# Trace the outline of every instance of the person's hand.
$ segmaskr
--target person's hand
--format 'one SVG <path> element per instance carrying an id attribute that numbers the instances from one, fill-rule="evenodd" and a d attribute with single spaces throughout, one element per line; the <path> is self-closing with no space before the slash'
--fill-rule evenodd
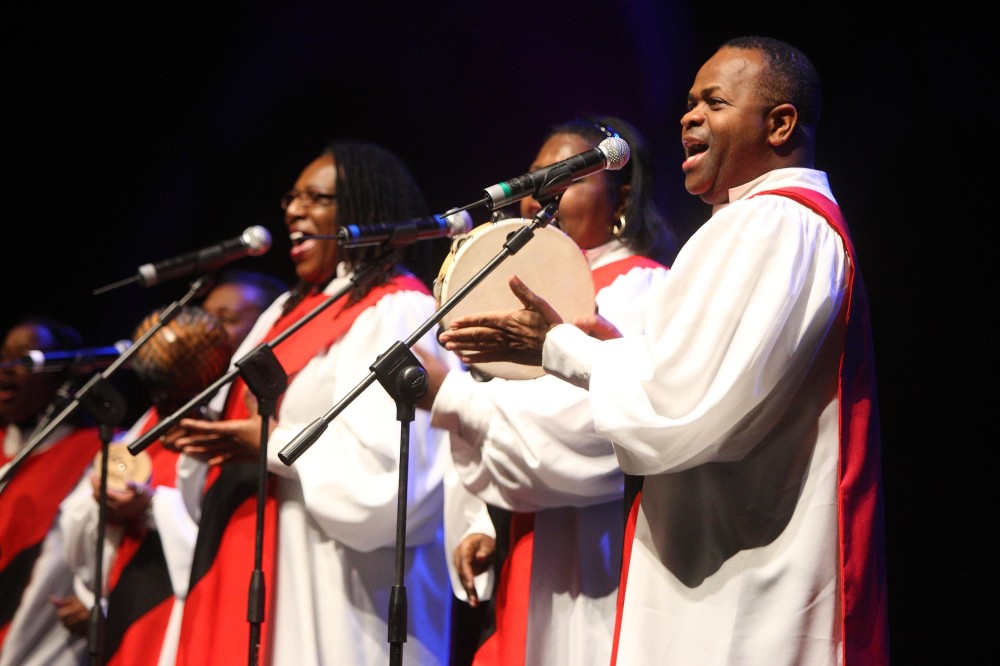
<path id="1" fill-rule="evenodd" d="M 135 523 L 139 523 L 150 505 L 154 494 L 154 489 L 149 485 L 132 481 L 128 481 L 125 489 L 121 490 L 106 486 L 106 518 L 109 524 L 125 526 Z M 94 500 L 100 502 L 100 476 L 96 471 L 90 477 Z"/>
<path id="2" fill-rule="evenodd" d="M 460 581 L 468 596 L 468 601 L 471 607 L 477 607 L 479 602 L 474 580 L 475 576 L 487 570 L 494 562 L 496 546 L 496 540 L 482 533 L 474 533 L 465 537 L 456 547 L 453 553 L 453 559 Z"/>
<path id="3" fill-rule="evenodd" d="M 517 276 L 512 276 L 509 281 L 510 288 L 523 305 L 523 309 L 504 312 L 489 312 L 463 316 L 452 321 L 448 329 L 439 335 L 439 340 L 445 348 L 457 354 L 466 365 L 490 362 L 510 362 L 528 365 L 542 365 L 542 348 L 548 331 L 557 324 L 563 323 L 561 317 L 550 304 L 532 291 Z"/>
<path id="4" fill-rule="evenodd" d="M 413 346 L 412 351 L 426 371 L 428 382 L 428 389 L 424 396 L 415 404 L 418 408 L 430 411 L 438 391 L 450 369 L 447 363 L 437 356 L 429 354 L 417 346 Z"/>
<path id="5" fill-rule="evenodd" d="M 598 314 L 594 314 L 579 318 L 574 321 L 574 325 L 590 336 L 602 341 L 617 338 L 623 337 L 620 331 L 610 322 Z"/>
<path id="6" fill-rule="evenodd" d="M 165 445 L 180 451 L 185 454 L 205 461 L 212 466 L 234 459 L 256 460 L 259 454 L 262 416 L 256 415 L 247 419 L 215 421 L 187 418 L 181 420 L 178 428 L 171 430 L 167 435 Z M 268 427 L 273 431 L 275 424 L 272 419 Z"/>
<path id="7" fill-rule="evenodd" d="M 88 627 L 90 615 L 90 611 L 79 598 L 73 595 L 69 595 L 64 597 L 50 596 L 49 601 L 55 608 L 57 617 L 66 629 L 78 637 L 86 637 L 88 633 Z"/>

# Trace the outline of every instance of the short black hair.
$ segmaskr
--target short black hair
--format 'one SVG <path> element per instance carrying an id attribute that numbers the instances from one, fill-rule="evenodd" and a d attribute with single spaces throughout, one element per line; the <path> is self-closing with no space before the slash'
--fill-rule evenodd
<path id="1" fill-rule="evenodd" d="M 227 284 L 245 285 L 255 287 L 259 290 L 261 298 L 255 303 L 262 312 L 279 296 L 288 290 L 289 286 L 281 280 L 274 276 L 263 272 L 238 269 L 229 269 L 214 277 L 206 293 L 219 286 Z"/>
<path id="2" fill-rule="evenodd" d="M 767 69 L 760 83 L 762 95 L 767 103 L 772 106 L 789 102 L 796 107 L 803 132 L 810 142 L 814 140 L 822 109 L 822 95 L 819 75 L 810 59 L 799 49 L 786 42 L 770 37 L 752 35 L 733 38 L 723 43 L 720 48 L 746 49 L 759 51 L 763 56 Z"/>
<path id="3" fill-rule="evenodd" d="M 30 326 L 44 329 L 50 333 L 54 341 L 54 348 L 41 351 L 66 351 L 78 349 L 84 347 L 84 340 L 78 329 L 63 321 L 47 315 L 36 314 L 27 316 L 17 321 L 9 330 L 24 326 Z"/>

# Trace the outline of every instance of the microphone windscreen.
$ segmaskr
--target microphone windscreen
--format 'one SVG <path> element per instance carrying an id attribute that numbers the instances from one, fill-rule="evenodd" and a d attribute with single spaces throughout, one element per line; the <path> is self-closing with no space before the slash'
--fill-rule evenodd
<path id="1" fill-rule="evenodd" d="M 629 162 L 631 151 L 629 146 L 626 141 L 618 137 L 610 137 L 603 140 L 598 147 L 606 157 L 607 163 L 606 169 L 615 171 L 623 168 Z"/>
<path id="2" fill-rule="evenodd" d="M 265 227 L 258 225 L 247 228 L 243 233 L 241 237 L 243 241 L 248 248 L 250 256 L 260 256 L 266 253 L 270 249 L 272 242 L 271 234 Z"/>
<path id="3" fill-rule="evenodd" d="M 448 227 L 447 237 L 452 238 L 456 236 L 467 234 L 473 229 L 473 220 L 471 215 L 466 210 L 461 212 L 449 214 L 446 211 L 446 220 Z"/>

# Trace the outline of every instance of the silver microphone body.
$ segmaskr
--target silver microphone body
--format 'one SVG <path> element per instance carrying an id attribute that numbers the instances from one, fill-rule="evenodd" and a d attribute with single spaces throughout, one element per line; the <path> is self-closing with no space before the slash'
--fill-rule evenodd
<path id="1" fill-rule="evenodd" d="M 254 226 L 246 229 L 240 236 L 203 249 L 159 262 L 144 264 L 138 268 L 139 282 L 144 286 L 150 286 L 175 278 L 208 273 L 232 261 L 247 256 L 259 256 L 265 254 L 271 247 L 271 235 L 264 226 Z"/>
<path id="2" fill-rule="evenodd" d="M 488 207 L 493 210 L 530 196 L 540 200 L 558 194 L 566 189 L 575 181 L 602 170 L 620 170 L 629 162 L 631 151 L 628 142 L 618 137 L 610 137 L 605 139 L 596 147 L 513 179 L 486 188 L 485 193 Z"/>

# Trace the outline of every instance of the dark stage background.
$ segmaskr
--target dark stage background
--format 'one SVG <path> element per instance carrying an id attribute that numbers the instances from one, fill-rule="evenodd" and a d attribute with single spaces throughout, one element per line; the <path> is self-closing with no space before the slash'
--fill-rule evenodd
<path id="1" fill-rule="evenodd" d="M 890 569 L 891 625 L 895 663 L 971 663 L 979 636 L 989 636 L 980 608 L 991 608 L 981 578 L 985 519 L 985 428 L 975 427 L 990 392 L 962 367 L 964 357 L 981 357 L 991 312 L 972 303 L 985 233 L 969 202 L 990 193 L 974 159 L 993 130 L 983 131 L 995 48 L 975 35 L 984 18 L 902 14 L 871 3 L 833 3 L 823 10 L 751 3 L 743 9 L 679 0 L 477 3 L 454 0 L 404 4 L 255 1 L 226 9 L 153 3 L 124 8 L 32 5 L 9 13 L 1 28 L 5 45 L 3 140 L 5 220 L 0 274 L 0 329 L 35 311 L 75 322 L 95 347 L 127 337 L 146 313 L 183 295 L 186 279 L 143 289 L 134 285 L 93 297 L 94 288 L 134 275 L 137 267 L 234 237 L 253 224 L 270 228 L 275 241 L 269 254 L 232 263 L 293 279 L 278 197 L 332 136 L 371 139 L 398 152 L 418 175 L 433 213 L 478 201 L 485 187 L 527 171 L 548 125 L 582 112 L 612 112 L 634 121 L 657 149 L 662 202 L 683 238 L 709 215 L 709 208 L 683 191 L 678 121 L 695 71 L 721 41 L 736 34 L 771 34 L 797 44 L 813 58 L 823 78 L 826 98 L 818 157 L 851 224 L 872 303 L 882 407 Z M 472 210 L 477 225 L 488 218 L 488 210 Z M 444 254 L 426 263 L 435 274 Z"/>

